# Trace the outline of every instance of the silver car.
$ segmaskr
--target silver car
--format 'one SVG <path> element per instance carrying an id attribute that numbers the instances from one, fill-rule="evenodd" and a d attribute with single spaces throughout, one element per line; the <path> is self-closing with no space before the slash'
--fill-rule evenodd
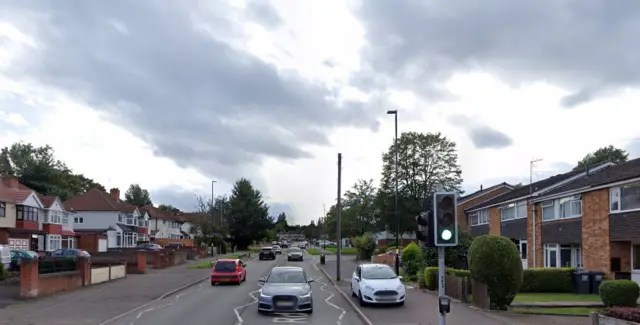
<path id="1" fill-rule="evenodd" d="M 294 248 L 290 248 L 287 255 L 287 260 L 290 261 L 296 260 L 303 261 L 303 251 L 301 250 L 297 247 L 292 247 Z"/>
<path id="2" fill-rule="evenodd" d="M 271 271 L 268 276 L 260 279 L 263 284 L 259 294 L 258 312 L 262 313 L 275 312 L 282 312 L 286 313 L 297 312 L 312 313 L 313 309 L 312 289 L 310 284 L 314 279 L 309 278 L 301 267 L 290 267 L 274 267 Z"/>

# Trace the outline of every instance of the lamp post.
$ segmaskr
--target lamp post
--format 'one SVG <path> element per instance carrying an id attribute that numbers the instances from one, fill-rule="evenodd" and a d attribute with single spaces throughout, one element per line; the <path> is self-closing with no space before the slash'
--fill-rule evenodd
<path id="1" fill-rule="evenodd" d="M 394 215 L 397 223 L 396 236 L 396 243 L 395 266 L 395 270 L 398 275 L 400 273 L 399 266 L 399 249 L 396 247 L 400 246 L 399 240 L 400 226 L 400 221 L 398 213 L 398 110 L 389 110 L 386 114 L 394 115 L 395 123 L 395 135 L 394 139 L 395 149 L 395 182 L 394 205 Z"/>

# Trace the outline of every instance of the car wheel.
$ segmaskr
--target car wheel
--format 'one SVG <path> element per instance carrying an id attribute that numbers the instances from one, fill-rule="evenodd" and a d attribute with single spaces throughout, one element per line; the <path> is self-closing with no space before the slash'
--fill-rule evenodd
<path id="1" fill-rule="evenodd" d="M 306 312 L 306 313 L 311 314 L 313 313 L 313 306 L 311 309 Z"/>
<path id="2" fill-rule="evenodd" d="M 262 260 L 264 258 L 260 257 L 259 256 L 259 260 Z"/>
<path id="3" fill-rule="evenodd" d="M 211 284 L 213 286 L 215 286 L 215 282 L 212 281 Z"/>
<path id="4" fill-rule="evenodd" d="M 366 302 L 363 300 L 362 295 L 360 290 L 358 293 L 358 295 L 359 305 L 363 307 L 366 305 Z"/>

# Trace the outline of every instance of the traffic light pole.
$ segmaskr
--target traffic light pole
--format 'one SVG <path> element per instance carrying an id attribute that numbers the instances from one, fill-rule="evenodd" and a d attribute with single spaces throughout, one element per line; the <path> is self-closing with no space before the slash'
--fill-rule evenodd
<path id="1" fill-rule="evenodd" d="M 439 304 L 439 320 L 438 325 L 446 325 L 446 313 L 442 312 L 441 307 L 442 298 L 446 297 L 445 290 L 445 247 L 440 246 L 442 247 L 438 247 L 438 253 L 439 283 L 439 287 L 438 294 L 440 303 Z"/>

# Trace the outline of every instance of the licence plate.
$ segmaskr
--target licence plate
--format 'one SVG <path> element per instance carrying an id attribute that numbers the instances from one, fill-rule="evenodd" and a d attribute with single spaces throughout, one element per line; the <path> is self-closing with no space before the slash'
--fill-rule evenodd
<path id="1" fill-rule="evenodd" d="M 230 281 L 230 279 L 226 278 L 222 278 L 217 281 L 222 282 L 226 282 Z"/>
<path id="2" fill-rule="evenodd" d="M 279 302 L 278 305 L 281 306 L 286 307 L 290 307 L 294 305 L 294 303 L 289 301 L 282 301 L 284 302 Z"/>

